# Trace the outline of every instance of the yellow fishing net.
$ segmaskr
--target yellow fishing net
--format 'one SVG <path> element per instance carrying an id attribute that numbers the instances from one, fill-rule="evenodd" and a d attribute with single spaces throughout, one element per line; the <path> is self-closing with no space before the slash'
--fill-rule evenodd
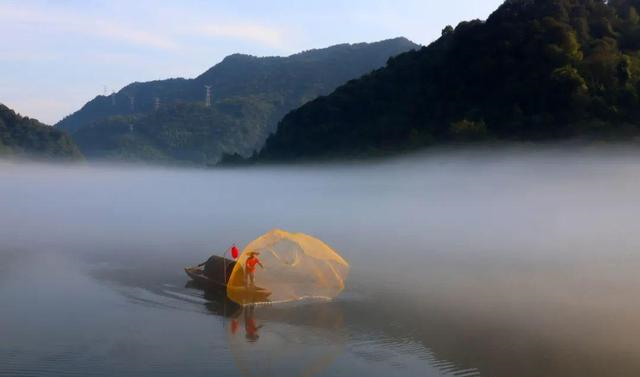
<path id="1" fill-rule="evenodd" d="M 243 251 L 231 274 L 227 287 L 227 295 L 233 301 L 240 304 L 292 301 L 307 298 L 332 298 L 338 295 L 344 287 L 344 283 L 349 271 L 349 264 L 332 248 L 318 239 L 302 233 L 290 233 L 277 228 L 252 241 Z"/>

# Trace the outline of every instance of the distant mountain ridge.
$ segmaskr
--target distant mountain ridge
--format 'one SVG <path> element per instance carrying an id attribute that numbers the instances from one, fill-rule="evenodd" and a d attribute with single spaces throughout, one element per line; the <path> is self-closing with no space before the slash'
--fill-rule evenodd
<path id="1" fill-rule="evenodd" d="M 144 160 L 174 160 L 203 164 L 215 163 L 223 153 L 250 155 L 260 147 L 286 113 L 319 96 L 328 94 L 340 85 L 382 66 L 393 56 L 420 47 L 404 37 L 372 43 L 344 44 L 301 52 L 287 57 L 260 57 L 238 54 L 231 55 L 194 79 L 172 79 L 130 84 L 111 96 L 98 96 L 77 111 L 57 123 L 55 127 L 69 131 L 87 157 Z M 211 86 L 211 107 L 205 105 L 205 85 Z"/>
<path id="2" fill-rule="evenodd" d="M 0 103 L 0 157 L 17 156 L 15 157 L 66 159 L 73 160 L 82 158 L 82 156 L 72 139 L 63 131 L 57 130 L 50 126 L 45 125 L 34 119 L 21 116 L 11 109 Z"/>

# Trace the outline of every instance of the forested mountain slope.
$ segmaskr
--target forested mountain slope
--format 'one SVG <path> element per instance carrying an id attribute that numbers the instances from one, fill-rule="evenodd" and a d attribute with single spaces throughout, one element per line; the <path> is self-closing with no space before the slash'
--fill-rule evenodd
<path id="1" fill-rule="evenodd" d="M 392 59 L 385 67 L 342 86 L 329 96 L 321 97 L 288 114 L 260 154 L 258 160 L 288 159 L 377 154 L 447 142 L 492 139 L 521 140 L 545 140 L 581 136 L 598 137 L 625 137 L 638 134 L 640 123 L 640 0 L 508 0 L 485 21 L 461 22 L 456 28 L 446 27 L 438 40 L 423 49 L 402 54 Z"/>
<path id="2" fill-rule="evenodd" d="M 78 159 L 82 158 L 81 154 L 76 146 L 69 136 L 64 132 L 43 124 L 34 119 L 23 117 L 16 113 L 5 105 L 0 104 L 0 156 L 4 157 L 11 156 L 39 158 Z"/>
<path id="3" fill-rule="evenodd" d="M 98 96 L 78 111 L 59 122 L 56 126 L 70 131 L 88 158 L 109 158 L 143 160 L 164 160 L 206 164 L 215 163 L 222 153 L 236 153 L 247 156 L 262 146 L 267 136 L 274 131 L 277 124 L 287 112 L 319 96 L 328 94 L 340 85 L 380 67 L 391 57 L 418 47 L 403 37 L 374 43 L 345 44 L 304 52 L 286 57 L 257 57 L 237 54 L 232 55 L 194 79 L 173 79 L 131 84 L 110 96 Z M 211 105 L 206 107 L 205 86 L 211 86 Z"/>

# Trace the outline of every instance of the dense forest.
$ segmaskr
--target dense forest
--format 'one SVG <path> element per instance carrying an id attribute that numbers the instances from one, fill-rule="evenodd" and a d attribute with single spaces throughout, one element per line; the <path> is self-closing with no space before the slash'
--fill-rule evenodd
<path id="1" fill-rule="evenodd" d="M 285 114 L 320 95 L 327 95 L 344 83 L 383 66 L 390 57 L 419 47 L 404 37 L 374 43 L 344 44 L 323 49 L 311 50 L 285 57 L 258 57 L 236 54 L 228 57 L 195 79 L 173 79 L 131 84 L 109 96 L 98 96 L 78 111 L 59 122 L 56 127 L 70 131 L 87 158 L 100 158 L 206 164 L 215 164 L 223 153 L 249 156 L 261 147 Z M 206 85 L 211 87 L 210 107 L 206 105 Z"/>
<path id="2" fill-rule="evenodd" d="M 64 132 L 43 124 L 34 119 L 23 117 L 4 105 L 0 104 L 0 157 L 16 157 L 44 159 L 52 158 L 73 160 L 82 158 L 82 156 L 72 139 Z"/>
<path id="3" fill-rule="evenodd" d="M 288 114 L 280 124 L 277 133 L 270 137 L 257 159 L 268 160 L 379 154 L 442 143 L 488 140 L 544 140 L 576 137 L 626 138 L 640 134 L 640 0 L 507 0 L 485 21 L 476 20 L 445 27 L 440 38 L 429 46 L 394 57 L 382 68 L 359 79 L 350 81 L 328 96 L 321 97 Z"/>

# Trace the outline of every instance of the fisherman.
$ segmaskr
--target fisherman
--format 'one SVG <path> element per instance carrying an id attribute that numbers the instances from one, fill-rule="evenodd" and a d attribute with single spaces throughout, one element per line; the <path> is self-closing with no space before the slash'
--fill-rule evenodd
<path id="1" fill-rule="evenodd" d="M 261 254 L 257 251 L 253 251 L 248 254 L 248 258 L 245 262 L 246 277 L 245 278 L 245 287 L 251 286 L 255 288 L 255 275 L 256 265 L 259 265 L 262 269 L 264 267 L 258 258 L 257 255 Z"/>

